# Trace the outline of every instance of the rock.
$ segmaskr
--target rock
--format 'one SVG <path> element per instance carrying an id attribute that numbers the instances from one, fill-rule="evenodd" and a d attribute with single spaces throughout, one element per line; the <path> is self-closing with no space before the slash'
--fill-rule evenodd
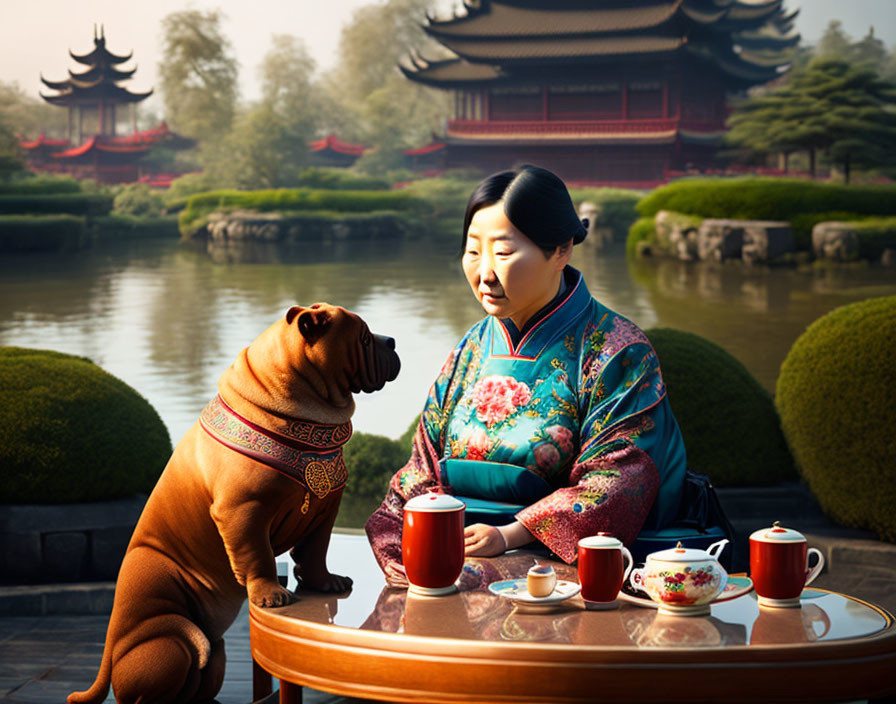
<path id="1" fill-rule="evenodd" d="M 595 248 L 601 250 L 611 244 L 613 239 L 612 229 L 598 226 L 598 222 L 603 210 L 601 206 L 584 200 L 579 206 L 578 213 L 580 218 L 587 218 L 588 222 L 587 231 L 588 233 L 583 243 Z"/>
<path id="2" fill-rule="evenodd" d="M 640 258 L 645 257 L 649 257 L 653 255 L 652 245 L 648 242 L 644 241 L 639 241 L 636 245 L 636 255 Z"/>
<path id="3" fill-rule="evenodd" d="M 813 251 L 817 258 L 838 261 L 848 261 L 857 259 L 859 255 L 859 240 L 858 235 L 852 224 L 843 222 L 822 222 L 815 225 L 812 232 L 812 241 Z"/>
<path id="4" fill-rule="evenodd" d="M 791 226 L 788 222 L 765 221 L 745 221 L 742 250 L 742 258 L 744 262 L 751 264 L 769 261 L 795 249 L 795 243 Z"/>
<path id="5" fill-rule="evenodd" d="M 692 261 L 697 259 L 698 255 L 698 229 L 690 226 L 683 227 L 679 225 L 674 225 L 671 231 L 669 242 L 669 246 L 676 257 L 683 261 Z"/>
<path id="6" fill-rule="evenodd" d="M 744 239 L 744 221 L 723 219 L 705 219 L 698 230 L 697 251 L 700 260 L 710 260 L 721 261 L 732 258 L 740 258 Z"/>

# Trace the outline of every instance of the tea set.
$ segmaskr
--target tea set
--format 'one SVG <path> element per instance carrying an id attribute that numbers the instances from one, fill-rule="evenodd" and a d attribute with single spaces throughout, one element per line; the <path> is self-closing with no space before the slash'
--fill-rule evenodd
<path id="1" fill-rule="evenodd" d="M 799 608 L 801 591 L 816 578 L 824 566 L 823 554 L 815 548 L 808 548 L 806 538 L 795 530 L 775 524 L 756 531 L 749 537 L 751 577 L 730 576 L 718 560 L 729 540 L 723 538 L 704 549 L 678 546 L 647 555 L 644 566 L 633 569 L 632 555 L 617 538 L 606 532 L 584 538 L 578 542 L 578 582 L 559 580 L 551 566 L 535 562 L 524 578 L 498 581 L 488 585 L 492 593 L 528 610 L 549 610 L 579 594 L 588 610 L 617 609 L 620 600 L 657 609 L 661 615 L 698 616 L 710 614 L 711 605 L 737 598 L 755 589 L 759 605 L 768 608 Z M 440 596 L 453 593 L 464 562 L 463 520 L 465 505 L 461 500 L 447 494 L 427 493 L 410 499 L 405 505 L 402 547 L 402 554 L 411 595 Z M 818 560 L 809 569 L 808 560 L 813 553 Z M 636 594 L 621 590 L 627 581 Z"/>

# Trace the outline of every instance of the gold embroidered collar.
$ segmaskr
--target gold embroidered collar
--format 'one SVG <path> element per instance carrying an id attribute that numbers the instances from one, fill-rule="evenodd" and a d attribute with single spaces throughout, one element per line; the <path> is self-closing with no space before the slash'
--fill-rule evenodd
<path id="1" fill-rule="evenodd" d="M 337 425 L 329 425 L 297 420 L 285 420 L 278 424 L 277 431 L 263 428 L 240 416 L 218 396 L 205 407 L 200 417 L 200 425 L 214 439 L 233 450 L 270 467 L 303 485 L 320 500 L 334 490 L 343 488 L 347 479 L 347 470 L 343 461 L 342 447 L 352 435 L 351 422 Z"/>

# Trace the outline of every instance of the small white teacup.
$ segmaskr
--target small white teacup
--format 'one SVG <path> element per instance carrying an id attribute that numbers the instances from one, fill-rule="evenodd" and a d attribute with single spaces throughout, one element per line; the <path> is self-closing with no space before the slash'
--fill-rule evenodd
<path id="1" fill-rule="evenodd" d="M 527 589 L 530 595 L 537 598 L 546 597 L 553 593 L 557 580 L 555 571 L 551 566 L 539 565 L 535 565 L 527 571 Z"/>

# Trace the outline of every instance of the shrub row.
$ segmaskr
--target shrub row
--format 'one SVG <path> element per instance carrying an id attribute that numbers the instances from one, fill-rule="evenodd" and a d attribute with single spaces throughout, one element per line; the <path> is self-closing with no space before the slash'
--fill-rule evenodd
<path id="1" fill-rule="evenodd" d="M 75 179 L 69 176 L 57 176 L 44 174 L 6 183 L 0 183 L 0 195 L 39 195 L 69 193 L 80 193 L 82 189 L 81 184 Z"/>
<path id="2" fill-rule="evenodd" d="M 0 215 L 28 215 L 61 214 L 78 215 L 92 217 L 110 214 L 113 206 L 113 197 L 109 195 L 103 195 L 76 193 L 64 193 L 60 194 L 32 195 L 0 195 Z"/>
<path id="3" fill-rule="evenodd" d="M 317 167 L 311 167 L 303 170 L 300 176 L 301 183 L 304 187 L 316 189 L 343 190 L 388 190 L 392 187 L 388 181 L 356 173 L 346 169 Z"/>
<path id="4" fill-rule="evenodd" d="M 651 217 L 662 209 L 706 217 L 766 220 L 790 220 L 798 215 L 836 211 L 868 215 L 896 215 L 896 185 L 850 186 L 793 179 L 767 178 L 744 178 L 726 179 L 696 178 L 677 181 L 656 189 L 638 203 L 637 210 L 642 216 Z"/>
<path id="5" fill-rule="evenodd" d="M 84 218 L 71 215 L 51 215 L 47 216 L 0 216 L 0 252 L 8 253 L 17 252 L 50 252 L 74 250 L 84 245 L 87 239 L 87 228 Z"/>
<path id="6" fill-rule="evenodd" d="M 138 238 L 176 238 L 180 236 L 177 217 L 173 215 L 156 217 L 137 217 L 126 215 L 110 215 L 94 219 L 91 223 L 91 230 L 97 239 L 105 241 Z"/>
<path id="7" fill-rule="evenodd" d="M 398 211 L 421 214 L 432 211 L 427 202 L 407 192 L 393 191 L 345 191 L 302 189 L 278 189 L 274 190 L 248 191 L 223 190 L 194 195 L 189 200 L 186 208 L 179 213 L 180 232 L 192 232 L 196 230 L 196 223 L 214 212 L 238 210 L 246 210 L 264 212 L 281 211 L 335 211 L 341 213 L 357 213 L 381 211 Z"/>

